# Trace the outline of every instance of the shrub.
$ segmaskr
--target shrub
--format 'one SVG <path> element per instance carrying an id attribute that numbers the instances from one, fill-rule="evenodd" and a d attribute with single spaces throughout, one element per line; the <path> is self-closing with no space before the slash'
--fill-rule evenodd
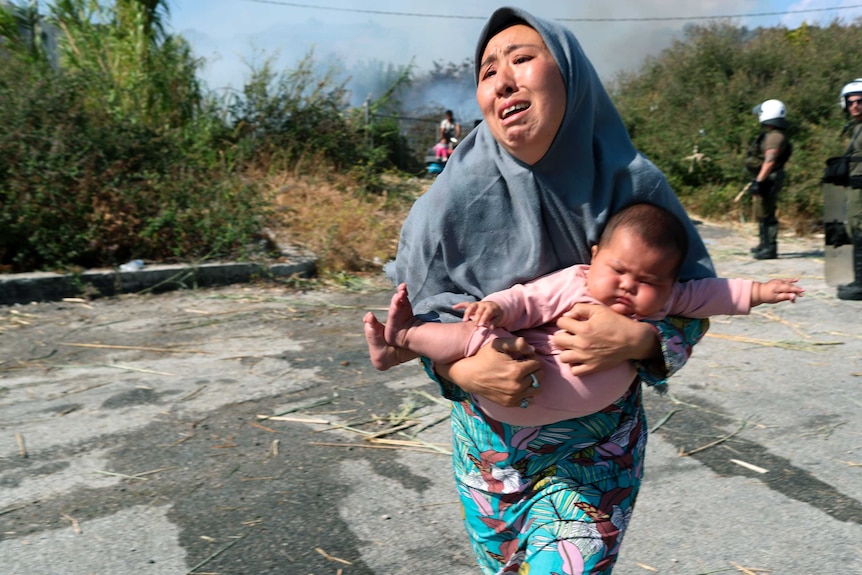
<path id="1" fill-rule="evenodd" d="M 263 204 L 260 193 L 206 154 L 185 135 L 195 132 L 167 128 L 159 131 L 88 105 L 86 95 L 89 74 L 58 74 L 49 69 L 40 70 L 11 58 L 0 75 L 0 177 L 0 263 L 19 271 L 70 266 L 110 266 L 134 257 L 155 260 L 224 256 L 236 252 L 259 227 Z"/>
<path id="2" fill-rule="evenodd" d="M 845 143 L 839 133 L 844 122 L 837 95 L 842 85 L 859 74 L 854 59 L 846 56 L 862 50 L 861 24 L 842 25 L 836 22 L 824 27 L 803 25 L 793 31 L 781 27 L 749 30 L 725 21 L 687 28 L 685 37 L 654 58 L 648 59 L 640 70 L 619 76 L 609 87 L 636 145 L 654 160 L 667 175 L 676 192 L 687 206 L 705 211 L 701 215 L 717 216 L 737 213 L 731 199 L 750 179 L 742 164 L 749 146 L 761 129 L 751 111 L 755 105 L 769 98 L 781 99 L 787 106 L 790 138 L 795 148 L 787 167 L 788 179 L 779 202 L 783 218 L 817 222 L 822 213 L 821 175 L 826 157 L 842 153 Z M 708 159 L 693 166 L 685 158 L 693 154 L 694 147 Z M 812 229 L 810 225 L 799 223 L 797 229 Z"/>

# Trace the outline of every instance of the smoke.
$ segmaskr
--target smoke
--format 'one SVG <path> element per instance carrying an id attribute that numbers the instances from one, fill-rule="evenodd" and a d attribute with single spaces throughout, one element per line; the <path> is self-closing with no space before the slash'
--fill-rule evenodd
<path id="1" fill-rule="evenodd" d="M 540 17 L 559 20 L 573 31 L 602 79 L 608 82 L 621 72 L 636 70 L 648 56 L 656 56 L 676 39 L 682 37 L 684 26 L 692 21 L 652 21 L 647 18 L 674 18 L 680 16 L 726 14 L 769 9 L 768 3 L 745 0 L 706 1 L 695 5 L 685 0 L 618 0 L 614 2 L 561 2 L 545 0 L 528 1 L 518 5 Z M 472 62 L 474 47 L 486 17 L 498 6 L 497 2 L 480 1 L 467 4 L 469 13 L 463 14 L 464 2 L 442 2 L 434 3 L 436 13 L 471 16 L 482 14 L 482 18 L 466 20 L 403 20 L 385 25 L 379 22 L 363 24 L 369 29 L 359 34 L 366 39 L 365 49 L 386 45 L 384 50 L 396 58 L 403 54 L 411 54 L 411 61 L 419 74 L 437 62 Z M 481 117 L 475 98 L 475 88 L 472 74 L 467 77 L 421 86 L 411 94 L 411 102 L 404 102 L 406 110 L 420 110 L 426 107 L 451 108 L 465 127 Z M 408 6 L 418 12 L 427 12 L 423 4 L 398 2 L 398 9 L 404 11 Z M 579 19 L 604 19 L 608 21 L 575 21 Z M 359 76 L 354 74 L 352 82 L 358 82 Z M 367 42 L 369 37 L 375 37 L 374 43 Z M 620 21 L 621 17 L 632 21 Z M 387 85 L 379 85 L 381 91 Z"/>
<path id="2" fill-rule="evenodd" d="M 474 120 L 482 119 L 475 96 L 475 86 L 471 75 L 467 77 L 451 78 L 414 86 L 407 90 L 403 108 L 419 114 L 425 113 L 428 109 L 441 110 L 452 109 L 455 118 L 465 127 L 472 126 Z"/>
<path id="3" fill-rule="evenodd" d="M 240 12 L 233 0 L 185 0 L 171 11 L 175 29 L 189 40 L 196 53 L 205 59 L 204 80 L 212 89 L 228 86 L 239 88 L 248 76 L 248 63 L 272 57 L 280 67 L 290 68 L 313 49 L 316 58 L 325 63 L 335 63 L 349 79 L 354 105 L 387 89 L 392 71 L 412 65 L 417 76 L 432 68 L 435 62 L 460 64 L 473 58 L 474 44 L 486 19 L 502 0 L 436 0 L 430 3 L 413 0 L 369 0 L 361 5 L 348 0 L 331 0 L 325 4 L 334 9 L 325 11 L 273 3 L 244 3 Z M 637 70 L 648 56 L 655 56 L 682 36 L 686 25 L 704 24 L 708 21 L 684 17 L 763 13 L 826 7 L 851 0 L 706 0 L 695 3 L 685 0 L 632 0 L 560 2 L 556 0 L 522 0 L 514 3 L 540 17 L 557 20 L 573 30 L 603 81 L 611 81 L 619 72 Z M 410 107 L 436 106 L 453 109 L 457 116 L 468 121 L 477 115 L 471 78 L 455 85 L 427 86 Z M 838 16 L 848 20 L 862 11 L 849 11 L 734 18 L 735 23 L 749 27 L 798 26 L 802 21 L 827 22 Z M 605 21 L 581 21 L 585 19 L 609 19 Z M 451 18 L 429 17 L 434 15 L 455 16 Z M 359 8 L 369 12 L 347 11 Z"/>

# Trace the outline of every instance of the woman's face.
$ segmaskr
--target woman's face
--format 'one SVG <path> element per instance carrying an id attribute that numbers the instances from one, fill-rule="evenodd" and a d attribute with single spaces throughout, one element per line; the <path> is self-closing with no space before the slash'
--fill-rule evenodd
<path id="1" fill-rule="evenodd" d="M 485 47 L 479 69 L 477 100 L 483 116 L 495 139 L 510 153 L 521 161 L 531 165 L 540 160 L 550 147 L 564 117 L 566 105 L 566 91 L 560 70 L 538 32 L 526 25 L 518 24 L 505 29 L 493 36 Z"/>

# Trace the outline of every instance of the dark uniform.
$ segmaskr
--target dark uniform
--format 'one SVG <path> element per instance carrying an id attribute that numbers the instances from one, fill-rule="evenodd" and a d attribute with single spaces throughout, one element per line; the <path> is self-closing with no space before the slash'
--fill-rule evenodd
<path id="1" fill-rule="evenodd" d="M 848 92 L 842 91 L 842 103 L 853 119 L 850 141 L 846 154 L 849 158 L 849 179 L 846 196 L 847 222 L 846 228 L 849 239 L 853 246 L 853 263 L 854 281 L 849 284 L 839 286 L 837 294 L 840 299 L 849 300 L 862 300 L 862 104 L 855 104 L 856 100 L 862 99 L 862 92 Z M 861 80 L 857 80 L 847 86 L 852 86 L 856 83 L 862 84 Z"/>
<path id="2" fill-rule="evenodd" d="M 851 238 L 862 235 L 862 119 L 852 127 L 850 144 L 847 151 L 850 157 L 849 168 L 849 186 L 851 190 L 848 194 L 847 206 L 848 216 L 848 232 Z"/>
<path id="3" fill-rule="evenodd" d="M 753 178 L 749 192 L 760 200 L 756 205 L 756 213 L 758 218 L 760 243 L 751 250 L 755 259 L 773 259 L 777 257 L 778 222 L 776 214 L 778 196 L 783 186 L 785 178 L 784 166 L 792 153 L 792 146 L 783 129 L 775 126 L 770 126 L 751 144 L 746 161 L 746 167 Z M 758 181 L 763 165 L 767 160 L 775 161 L 765 179 Z"/>

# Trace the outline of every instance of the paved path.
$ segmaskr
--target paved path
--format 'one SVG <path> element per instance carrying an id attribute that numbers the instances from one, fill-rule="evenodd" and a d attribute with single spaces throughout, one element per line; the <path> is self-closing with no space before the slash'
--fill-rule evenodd
<path id="1" fill-rule="evenodd" d="M 382 309 L 389 297 L 388 287 L 304 292 L 268 283 L 156 295 L 0 307 L 0 575 L 240 574 L 337 575 L 478 575 L 462 527 L 449 473 L 447 409 L 414 363 L 380 374 L 367 363 L 359 320 L 366 309 Z M 862 574 L 862 329 L 862 303 L 840 302 L 823 280 L 823 251 L 814 240 L 781 239 L 779 260 L 755 262 L 746 254 L 753 234 L 705 224 L 700 227 L 721 274 L 757 278 L 798 275 L 808 291 L 800 303 L 756 308 L 750 317 L 719 317 L 685 369 L 672 380 L 670 397 L 646 392 L 651 428 L 646 480 L 616 574 L 770 573 L 775 574 Z M 410 419 L 427 426 L 414 436 L 417 427 L 372 438 Z"/>

